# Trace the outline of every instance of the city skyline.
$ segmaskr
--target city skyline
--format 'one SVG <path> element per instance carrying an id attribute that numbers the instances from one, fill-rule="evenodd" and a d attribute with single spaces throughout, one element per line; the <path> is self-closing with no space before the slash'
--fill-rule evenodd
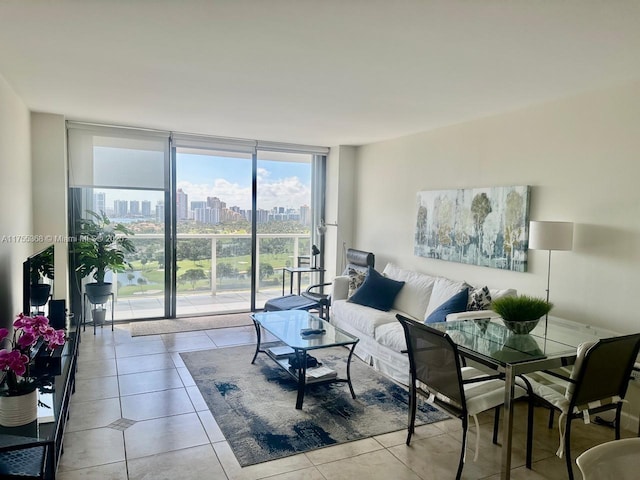
<path id="1" fill-rule="evenodd" d="M 190 200 L 188 194 L 179 189 L 176 196 L 178 221 L 193 220 L 203 223 L 215 224 L 243 218 L 251 222 L 251 210 L 240 209 L 236 206 L 229 206 L 224 200 L 217 197 L 208 197 L 205 201 L 195 200 Z M 103 211 L 113 219 L 164 219 L 164 201 L 159 201 L 154 205 L 151 201 L 138 199 L 130 200 L 114 199 L 113 205 L 109 205 L 104 192 L 95 192 L 93 199 L 94 204 L 93 208 L 97 211 Z M 268 209 L 257 208 L 258 222 L 292 220 L 298 221 L 303 224 L 310 224 L 310 206 L 306 204 L 296 207 L 275 206 Z"/>

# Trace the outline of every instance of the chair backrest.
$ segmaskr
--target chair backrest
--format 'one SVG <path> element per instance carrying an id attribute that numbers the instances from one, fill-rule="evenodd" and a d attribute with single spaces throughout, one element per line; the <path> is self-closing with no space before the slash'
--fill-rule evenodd
<path id="1" fill-rule="evenodd" d="M 583 346 L 579 348 L 577 362 L 572 376 L 576 382 L 573 388 L 567 388 L 568 397 L 573 406 L 581 407 L 595 401 L 606 401 L 617 397 L 624 398 L 633 366 L 636 360 L 640 346 L 640 334 L 630 335 L 603 339 L 590 346 Z"/>
<path id="2" fill-rule="evenodd" d="M 346 261 L 347 263 L 343 274 L 348 276 L 350 268 L 361 272 L 367 272 L 369 266 L 375 267 L 375 256 L 373 253 L 355 249 L 348 248 L 346 252 Z"/>
<path id="3" fill-rule="evenodd" d="M 587 450 L 575 459 L 582 474 L 584 480 L 628 480 L 637 479 L 638 471 L 640 468 L 640 457 L 637 452 L 640 452 L 640 438 L 636 437 L 617 440 L 615 440 L 600 444 Z"/>
<path id="4" fill-rule="evenodd" d="M 424 385 L 425 390 L 434 395 L 437 400 L 455 408 L 458 415 L 466 411 L 466 406 L 458 352 L 456 346 L 447 334 L 398 314 L 396 317 L 403 327 L 409 355 L 411 377 Z"/>

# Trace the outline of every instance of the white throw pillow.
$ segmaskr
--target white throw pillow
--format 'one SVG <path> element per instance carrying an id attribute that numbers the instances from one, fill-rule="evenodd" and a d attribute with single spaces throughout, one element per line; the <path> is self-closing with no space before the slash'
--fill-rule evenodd
<path id="1" fill-rule="evenodd" d="M 391 279 L 406 282 L 394 301 L 393 308 L 407 314 L 412 317 L 417 318 L 422 318 L 421 316 L 427 307 L 436 278 L 432 276 L 409 270 L 402 269 L 392 263 L 388 263 L 382 274 Z"/>
<path id="2" fill-rule="evenodd" d="M 426 318 L 436 309 L 441 305 L 463 289 L 469 286 L 464 282 L 458 282 L 442 277 L 438 277 L 435 282 L 429 302 L 426 311 L 422 317 L 422 318 Z"/>
<path id="3" fill-rule="evenodd" d="M 500 298 L 507 297 L 517 296 L 517 290 L 513 289 L 490 289 L 490 293 L 492 301 L 494 301 Z"/>

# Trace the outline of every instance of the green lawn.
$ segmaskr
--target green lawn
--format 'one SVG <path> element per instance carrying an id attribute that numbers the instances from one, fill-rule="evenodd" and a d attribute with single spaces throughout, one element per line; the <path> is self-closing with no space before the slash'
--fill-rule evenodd
<path id="1" fill-rule="evenodd" d="M 151 291 L 164 290 L 164 270 L 160 270 L 158 262 L 150 261 L 144 265 L 139 261 L 130 262 L 134 271 L 140 271 L 142 276 L 147 280 L 147 284 L 140 285 L 136 283 L 129 284 L 125 272 L 118 276 L 120 286 L 118 290 L 118 296 L 131 296 Z M 250 289 L 250 255 L 233 257 L 218 257 L 218 263 L 226 263 L 239 272 L 244 278 L 217 278 L 217 290 Z M 177 262 L 178 269 L 177 274 L 178 279 L 176 291 L 181 292 L 209 291 L 210 287 L 209 279 L 195 281 L 195 289 L 193 283 L 180 281 L 180 276 L 191 269 L 202 269 L 207 275 L 211 269 L 211 259 L 197 261 L 189 260 L 181 260 Z M 290 254 L 261 254 L 261 263 L 270 264 L 275 272 L 261 281 L 261 286 L 276 286 L 281 284 L 282 274 L 282 268 L 292 265 L 292 259 Z"/>

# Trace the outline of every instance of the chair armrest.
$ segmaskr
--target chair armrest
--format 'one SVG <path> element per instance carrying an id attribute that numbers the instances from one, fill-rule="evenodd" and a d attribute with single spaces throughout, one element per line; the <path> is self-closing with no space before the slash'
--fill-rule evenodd
<path id="1" fill-rule="evenodd" d="M 345 300 L 348 298 L 349 284 L 349 276 L 339 276 L 334 278 L 333 287 L 332 298 L 335 302 L 335 300 Z"/>
<path id="2" fill-rule="evenodd" d="M 315 293 L 313 290 L 332 285 L 332 283 L 324 283 L 320 284 L 310 285 L 306 290 L 307 293 Z"/>
<path id="3" fill-rule="evenodd" d="M 542 372 L 546 374 L 551 376 L 573 384 L 577 383 L 576 380 L 557 372 L 558 371 L 548 370 L 543 370 Z"/>

